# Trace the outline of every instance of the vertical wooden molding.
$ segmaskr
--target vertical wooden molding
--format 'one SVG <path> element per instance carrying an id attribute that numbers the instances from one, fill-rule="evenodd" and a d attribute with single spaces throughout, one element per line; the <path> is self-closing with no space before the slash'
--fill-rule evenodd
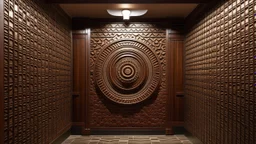
<path id="1" fill-rule="evenodd" d="M 167 85 L 169 87 L 168 89 L 167 108 L 168 115 L 167 116 L 167 127 L 171 130 L 169 131 L 166 130 L 166 134 L 173 134 L 172 128 L 172 124 L 171 122 L 174 116 L 173 113 L 174 115 L 174 103 L 173 99 L 174 93 L 173 94 L 174 88 L 174 82 L 173 84 L 174 75 L 173 71 L 174 65 L 174 52 L 171 44 L 170 37 L 170 29 L 168 29 L 167 32 L 167 56 L 168 54 L 167 61 L 167 72 L 168 76 Z"/>
<path id="2" fill-rule="evenodd" d="M 83 87 L 85 87 L 84 83 L 85 82 L 80 80 L 83 79 L 85 75 L 85 65 L 83 68 L 83 66 L 85 63 L 85 55 L 84 57 L 85 52 L 86 36 L 85 31 L 73 31 L 73 102 L 72 100 L 73 106 L 73 116 L 72 120 L 73 124 L 73 127 L 78 127 L 79 129 L 79 131 L 78 132 L 74 131 L 71 132 L 73 133 L 77 133 L 81 134 L 83 130 L 84 124 L 85 126 L 84 121 L 85 121 L 83 116 L 84 110 L 84 94 Z"/>
<path id="3" fill-rule="evenodd" d="M 166 131 L 165 129 L 166 133 L 165 131 L 166 134 L 170 133 L 171 121 L 171 107 L 170 109 L 171 104 L 170 97 L 170 93 L 168 89 L 166 90 L 167 92 L 167 101 L 166 110 L 167 108 L 166 114 L 167 112 L 166 117 Z M 170 46 L 169 43 L 169 31 L 170 30 L 166 29 L 166 52 L 169 57 Z M 169 65 L 170 67 L 170 61 L 168 56 L 167 58 L 167 69 L 166 73 L 168 73 L 169 75 L 170 70 Z M 169 77 L 166 82 L 166 85 L 169 86 L 170 80 L 169 82 Z"/>
<path id="4" fill-rule="evenodd" d="M 168 79 L 168 83 L 169 89 L 168 90 L 169 100 L 168 98 L 170 113 L 170 123 L 172 127 L 175 126 L 182 126 L 183 124 L 183 117 L 182 113 L 184 112 L 183 107 L 184 107 L 183 100 L 181 97 L 183 96 L 183 74 L 182 76 L 183 70 L 183 62 L 182 64 L 183 58 L 183 54 L 182 56 L 183 48 L 183 37 L 181 33 L 177 31 L 169 29 L 167 34 L 168 36 L 168 75 L 169 75 Z"/>
<path id="5" fill-rule="evenodd" d="M 73 90 L 73 121 L 73 125 L 74 127 L 78 127 L 81 131 L 77 132 L 84 135 L 89 135 L 90 133 L 89 118 L 90 118 L 88 106 L 89 104 L 89 89 L 88 89 L 90 81 L 89 57 L 90 53 L 90 29 L 84 29 L 86 30 L 73 31 L 73 42 L 74 40 L 73 47 L 74 52 L 73 56 L 74 58 L 73 65 L 73 83 L 74 81 Z M 72 132 L 75 133 L 75 131 Z"/>
<path id="6" fill-rule="evenodd" d="M 70 74 L 71 80 L 71 85 L 70 90 L 71 94 L 70 101 L 71 105 L 70 103 L 70 119 L 71 125 L 70 129 L 72 127 L 73 117 L 73 111 L 72 113 L 73 109 L 73 96 L 74 80 L 74 51 L 73 40 L 73 36 L 72 31 L 70 31 L 71 45 L 71 68 L 70 72 L 71 70 L 71 76 Z"/>
<path id="7" fill-rule="evenodd" d="M 174 107 L 175 115 L 175 119 L 173 119 L 173 124 L 174 122 L 175 126 L 180 126 L 184 125 L 182 124 L 184 120 L 184 102 L 183 95 L 184 97 L 183 90 L 184 90 L 183 87 L 184 83 L 183 82 L 184 77 L 183 76 L 183 38 L 182 36 L 179 32 L 177 35 L 176 33 L 176 38 L 173 40 L 175 44 L 175 52 L 174 71 L 174 84 L 175 82 L 174 89 L 174 93 L 175 109 Z"/>
<path id="8" fill-rule="evenodd" d="M 85 119 L 84 117 L 85 122 L 85 126 L 83 134 L 88 135 L 90 134 L 90 128 L 89 121 L 90 123 L 89 107 L 89 95 L 90 97 L 89 93 L 90 77 L 90 29 L 86 29 L 86 42 L 85 53 L 86 51 L 85 56 L 85 63 L 86 61 L 85 66 L 86 70 L 85 71 L 86 75 L 85 78 L 86 76 L 85 83 L 86 88 L 85 91 L 85 115 L 84 113 Z"/>
<path id="9" fill-rule="evenodd" d="M 0 3 L 0 144 L 3 144 L 4 142 L 4 105 L 4 74 L 3 76 L 4 70 L 4 38 L 4 0 L 1 0 Z"/>

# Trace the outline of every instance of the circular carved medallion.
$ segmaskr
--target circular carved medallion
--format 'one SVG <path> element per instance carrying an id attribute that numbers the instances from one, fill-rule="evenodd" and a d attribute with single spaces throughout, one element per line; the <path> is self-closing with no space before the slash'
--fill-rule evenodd
<path id="1" fill-rule="evenodd" d="M 133 40 L 124 40 L 115 42 L 104 48 L 98 56 L 95 67 L 95 77 L 96 83 L 99 88 L 104 95 L 111 100 L 118 103 L 123 104 L 134 104 L 142 101 L 148 98 L 158 87 L 161 74 L 161 69 L 159 61 L 157 57 L 153 51 L 148 47 L 144 44 Z"/>

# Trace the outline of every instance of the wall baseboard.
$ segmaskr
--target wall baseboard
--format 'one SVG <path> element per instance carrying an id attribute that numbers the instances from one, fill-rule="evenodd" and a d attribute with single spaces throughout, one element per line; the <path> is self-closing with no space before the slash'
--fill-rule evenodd
<path id="1" fill-rule="evenodd" d="M 68 131 L 64 133 L 59 137 L 52 142 L 51 144 L 60 144 L 66 140 L 71 134 L 70 130 L 68 130 Z"/>
<path id="2" fill-rule="evenodd" d="M 91 135 L 110 135 L 108 134 L 113 135 L 164 135 L 165 133 L 165 129 L 163 128 L 91 128 Z"/>
<path id="3" fill-rule="evenodd" d="M 184 128 L 185 131 L 184 134 L 193 144 L 203 144 L 198 138 L 194 136 L 188 131 Z"/>
<path id="4" fill-rule="evenodd" d="M 52 144 L 60 144 L 65 140 L 71 135 L 71 129 L 70 131 L 71 127 L 71 122 L 70 124 L 65 127 L 65 128 L 60 131 L 58 137 L 56 138 L 51 142 L 49 143 Z"/>

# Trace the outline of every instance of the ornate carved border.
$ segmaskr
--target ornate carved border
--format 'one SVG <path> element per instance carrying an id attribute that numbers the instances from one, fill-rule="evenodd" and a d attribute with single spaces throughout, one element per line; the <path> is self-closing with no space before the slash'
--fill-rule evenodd
<path id="1" fill-rule="evenodd" d="M 157 88 L 159 84 L 161 77 L 161 70 L 159 61 L 157 57 L 151 49 L 145 44 L 136 40 L 123 39 L 111 43 L 102 49 L 96 62 L 95 69 L 95 78 L 97 85 L 105 95 L 107 97 L 111 100 L 118 103 L 123 104 L 134 104 L 143 101 L 149 97 Z M 120 69 L 118 74 L 113 73 L 107 69 L 114 69 L 114 70 L 119 68 L 118 63 L 121 68 L 127 68 L 126 70 L 131 72 L 131 78 L 127 75 Z M 129 80 L 135 83 L 134 87 L 130 86 L 128 90 L 123 86 L 127 81 L 129 84 Z M 138 89 L 137 92 L 133 91 L 134 89 Z M 144 81 L 146 81 L 144 86 L 143 83 Z M 117 90 L 120 89 L 121 93 Z M 128 59 L 125 62 L 124 59 Z M 122 92 L 124 91 L 128 94 Z M 122 62 L 120 65 L 120 61 Z"/>

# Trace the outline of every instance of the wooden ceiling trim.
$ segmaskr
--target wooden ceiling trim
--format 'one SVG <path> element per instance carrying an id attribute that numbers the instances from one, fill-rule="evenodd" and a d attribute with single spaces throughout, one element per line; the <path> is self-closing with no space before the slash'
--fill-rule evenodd
<path id="1" fill-rule="evenodd" d="M 45 0 L 46 3 L 57 3 L 61 4 L 70 3 L 68 4 L 75 3 L 85 3 L 83 4 L 90 3 L 208 3 L 212 0 Z"/>
<path id="2" fill-rule="evenodd" d="M 163 28 L 169 28 L 181 30 L 184 28 L 184 19 L 182 18 L 133 18 L 128 21 L 124 21 L 121 19 L 123 18 L 92 18 L 78 17 L 74 17 L 76 18 L 72 18 L 72 30 L 82 30 L 87 28 L 91 28 L 100 27 L 106 24 L 107 23 L 113 23 L 123 21 L 128 26 L 130 23 L 137 22 L 150 23 L 154 24 L 158 27 Z"/>

